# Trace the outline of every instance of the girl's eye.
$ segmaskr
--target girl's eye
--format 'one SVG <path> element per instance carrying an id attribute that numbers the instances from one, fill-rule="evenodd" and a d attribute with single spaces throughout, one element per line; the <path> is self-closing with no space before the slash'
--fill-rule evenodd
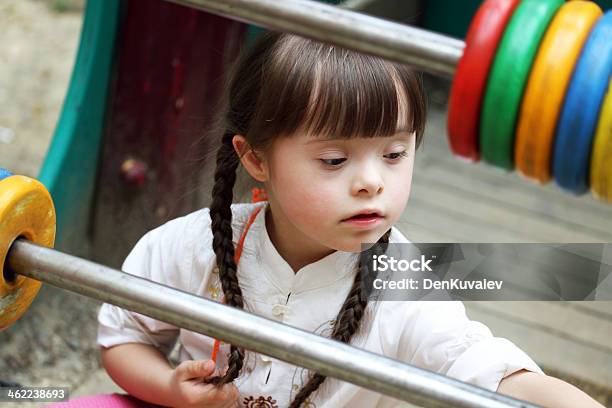
<path id="1" fill-rule="evenodd" d="M 321 161 L 322 162 L 328 166 L 332 167 L 336 167 L 346 160 L 346 158 L 335 158 L 333 159 L 320 159 Z M 408 156 L 407 151 L 403 151 L 401 152 L 397 152 L 386 155 L 384 156 L 395 162 L 402 158 L 402 157 L 406 157 Z M 392 157 L 387 157 L 390 156 Z"/>
<path id="2" fill-rule="evenodd" d="M 391 153 L 386 156 L 393 156 L 388 158 L 394 161 L 399 161 L 402 157 L 406 157 L 408 156 L 407 151 L 403 150 L 405 151 L 399 152 Z"/>
<path id="3" fill-rule="evenodd" d="M 337 166 L 341 164 L 341 163 L 347 159 L 343 158 L 336 158 L 334 159 L 320 159 L 323 163 L 329 166 Z M 331 162 L 333 163 L 330 163 Z"/>

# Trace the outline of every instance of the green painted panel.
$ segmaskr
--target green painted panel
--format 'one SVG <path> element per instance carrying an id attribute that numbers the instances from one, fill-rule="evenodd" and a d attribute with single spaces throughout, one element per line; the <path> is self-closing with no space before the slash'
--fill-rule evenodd
<path id="1" fill-rule="evenodd" d="M 39 175 L 39 179 L 51 193 L 57 211 L 57 229 L 56 248 L 67 250 L 69 247 L 72 253 L 82 252 L 77 248 L 87 235 L 99 157 L 103 124 L 106 107 L 117 26 L 120 9 L 120 0 L 88 0 L 85 8 L 80 43 L 70 83 L 55 132 Z"/>

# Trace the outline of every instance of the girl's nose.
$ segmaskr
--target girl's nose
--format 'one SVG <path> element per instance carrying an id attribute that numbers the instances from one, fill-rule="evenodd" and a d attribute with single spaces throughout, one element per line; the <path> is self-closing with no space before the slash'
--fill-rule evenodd
<path id="1" fill-rule="evenodd" d="M 365 166 L 360 168 L 354 179 L 352 189 L 352 193 L 356 195 L 376 195 L 382 193 L 384 185 L 381 175 L 376 170 L 373 166 Z"/>

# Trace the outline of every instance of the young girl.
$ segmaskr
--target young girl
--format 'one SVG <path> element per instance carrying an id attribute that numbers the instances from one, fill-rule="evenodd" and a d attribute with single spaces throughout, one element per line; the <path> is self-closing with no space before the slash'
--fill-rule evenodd
<path id="1" fill-rule="evenodd" d="M 372 255 L 380 245 L 362 251 L 361 243 L 410 242 L 393 226 L 403 213 L 409 197 L 415 151 L 422 142 L 426 107 L 420 80 L 407 66 L 288 34 L 267 32 L 242 54 L 230 76 L 225 102 L 217 123 L 219 138 L 211 206 L 171 221 L 147 233 L 130 252 L 122 270 L 281 322 L 495 391 L 554 407 L 601 406 L 576 388 L 544 374 L 537 364 L 511 341 L 493 336 L 485 325 L 468 319 L 462 302 L 403 301 L 367 302 L 372 286 L 359 284 L 370 274 L 370 263 L 361 262 L 360 254 Z M 392 407 L 402 404 L 395 399 L 259 354 L 198 334 L 105 303 L 100 309 L 98 338 L 105 368 L 116 383 L 138 399 L 161 405 L 184 407 Z M 254 203 L 231 203 L 239 165 L 266 188 Z M 166 358 L 178 339 L 180 364 L 173 368 Z"/>

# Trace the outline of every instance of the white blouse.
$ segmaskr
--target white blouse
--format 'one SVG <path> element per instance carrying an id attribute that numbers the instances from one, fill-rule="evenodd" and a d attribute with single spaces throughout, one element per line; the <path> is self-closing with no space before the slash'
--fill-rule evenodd
<path id="1" fill-rule="evenodd" d="M 534 372 L 543 373 L 536 363 L 510 340 L 493 336 L 485 324 L 467 319 L 463 303 L 459 301 L 382 301 L 369 303 L 358 330 L 351 340 L 351 345 L 495 391 L 503 378 L 523 368 Z M 347 296 L 353 281 L 357 254 L 339 250 L 295 272 L 280 255 L 270 240 L 265 225 L 265 208 L 261 209 L 248 231 L 238 269 L 238 276 L 246 311 L 327 337 L 331 335 L 335 318 Z M 144 235 L 129 254 L 122 267 L 123 271 L 216 301 L 220 299 L 222 293 L 212 245 L 211 221 L 208 207 L 168 222 Z M 214 340 L 207 336 L 193 332 L 106 303 L 101 306 L 98 317 L 99 324 L 97 342 L 104 347 L 133 342 L 154 345 L 168 356 L 179 340 L 179 360 L 210 360 Z M 241 394 L 240 402 L 244 406 L 287 407 L 308 379 L 308 370 L 265 355 L 247 351 L 241 375 L 233 381 Z M 348 406 L 358 408 L 384 408 L 402 405 L 399 400 L 329 377 L 310 397 L 311 407 L 332 408 Z M 268 202 L 232 204 L 233 241 L 237 243 L 251 213 L 259 206 L 267 206 Z M 227 366 L 228 344 L 221 343 L 216 365 L 222 370 Z M 394 226 L 389 242 L 409 242 Z"/>

